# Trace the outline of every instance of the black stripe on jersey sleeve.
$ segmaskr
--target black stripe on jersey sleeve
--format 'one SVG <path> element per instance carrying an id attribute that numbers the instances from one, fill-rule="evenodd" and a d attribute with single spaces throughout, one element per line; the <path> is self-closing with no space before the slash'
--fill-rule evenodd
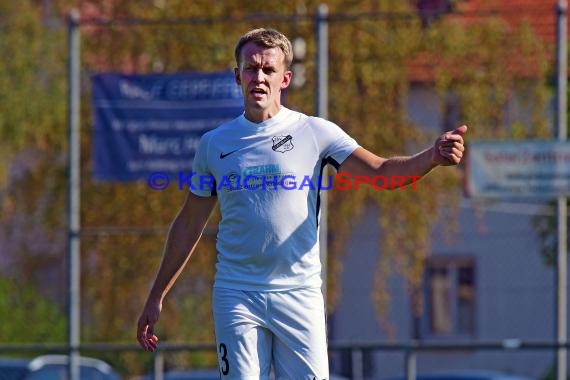
<path id="1" fill-rule="evenodd" d="M 323 170 L 327 163 L 328 164 L 332 165 L 337 171 L 340 167 L 340 163 L 339 163 L 331 157 L 329 156 L 330 157 L 326 157 L 323 159 L 323 163 L 321 165 L 321 172 L 320 174 L 322 175 Z"/>
<path id="2" fill-rule="evenodd" d="M 322 178 L 323 172 L 327 164 L 333 165 L 332 166 L 337 170 L 339 169 L 340 165 L 337 161 L 330 157 L 326 157 L 321 160 L 321 162 L 319 174 L 319 178 Z M 320 190 L 317 194 L 316 207 L 316 222 L 317 228 L 319 225 L 319 221 L 320 211 L 321 201 Z"/>

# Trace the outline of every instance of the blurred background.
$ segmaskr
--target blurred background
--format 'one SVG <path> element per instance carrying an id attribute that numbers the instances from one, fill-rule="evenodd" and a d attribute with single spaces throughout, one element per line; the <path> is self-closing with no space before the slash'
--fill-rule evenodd
<path id="1" fill-rule="evenodd" d="M 135 324 L 160 260 L 166 231 L 186 195 L 176 186 L 154 191 L 145 179 L 111 180 L 94 176 L 96 141 L 92 78 L 101 73 L 132 75 L 223 72 L 235 67 L 233 49 L 241 34 L 254 27 L 273 27 L 285 33 L 295 44 L 294 81 L 284 99 L 286 106 L 308 114 L 325 116 L 342 127 L 364 147 L 383 156 L 416 152 L 432 143 L 437 136 L 462 124 L 470 125 L 468 142 L 488 141 L 556 140 L 557 23 L 566 13 L 558 11 L 557 0 L 330 0 L 325 3 L 303 0 L 285 2 L 174 0 L 0 0 L 0 47 L 4 57 L 0 62 L 0 354 L 14 367 L 15 358 L 31 359 L 49 353 L 66 354 L 69 339 L 70 277 L 70 240 L 80 240 L 79 334 L 82 354 L 107 362 L 116 376 L 129 380 L 156 372 L 186 371 L 186 376 L 217 374 L 210 306 L 210 293 L 215 261 L 216 212 L 196 253 L 166 300 L 157 333 L 164 345 L 158 358 L 136 347 Z M 364 188 L 357 191 L 328 191 L 326 288 L 331 369 L 340 379 L 401 379 L 412 367 L 417 374 L 462 372 L 461 378 L 489 379 L 509 375 L 538 379 L 552 378 L 556 365 L 556 279 L 557 231 L 555 199 L 481 198 L 467 192 L 468 166 L 464 162 L 457 168 L 439 168 L 417 184 L 417 188 L 390 192 Z M 69 231 L 70 57 L 79 53 L 78 115 L 80 135 L 80 229 Z M 319 26 L 328 28 L 324 87 L 319 52 Z M 79 34 L 79 49 L 72 52 L 68 41 L 71 31 Z M 69 11 L 76 8 L 80 18 L 70 26 Z M 411 345 L 433 349 L 410 350 Z"/>

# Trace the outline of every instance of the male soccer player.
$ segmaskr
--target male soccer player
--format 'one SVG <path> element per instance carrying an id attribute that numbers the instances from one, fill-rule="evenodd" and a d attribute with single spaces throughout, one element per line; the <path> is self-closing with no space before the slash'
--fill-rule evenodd
<path id="1" fill-rule="evenodd" d="M 296 112 L 281 105 L 281 91 L 290 86 L 292 75 L 290 68 L 293 57 L 291 43 L 284 35 L 273 29 L 254 29 L 242 36 L 235 49 L 235 78 L 244 95 L 244 114 L 202 136 L 194 161 L 192 188 L 169 230 L 161 264 L 138 322 L 137 339 L 146 351 L 156 350 L 158 339 L 153 332 L 161 311 L 163 300 L 192 254 L 216 202 L 220 203 L 221 215 L 216 246 L 218 254 L 212 302 L 219 367 L 222 379 L 268 379 L 272 365 L 277 379 L 327 379 L 329 374 L 323 297 L 321 291 L 321 267 L 318 242 L 319 202 L 318 179 L 327 163 L 353 176 L 398 176 L 408 178 L 425 175 L 437 165 L 458 165 L 464 152 L 463 138 L 468 127 L 462 126 L 439 137 L 432 147 L 412 156 L 384 158 L 367 151 L 336 125 L 328 121 Z M 306 178 L 311 179 L 305 186 L 298 186 Z"/>

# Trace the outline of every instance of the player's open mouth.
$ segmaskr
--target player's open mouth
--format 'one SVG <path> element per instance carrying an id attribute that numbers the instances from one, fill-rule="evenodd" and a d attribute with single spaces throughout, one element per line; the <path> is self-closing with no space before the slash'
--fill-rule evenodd
<path id="1" fill-rule="evenodd" d="M 266 91 L 262 89 L 258 88 L 256 88 L 252 90 L 251 89 L 250 93 L 255 96 L 261 96 L 266 94 Z"/>

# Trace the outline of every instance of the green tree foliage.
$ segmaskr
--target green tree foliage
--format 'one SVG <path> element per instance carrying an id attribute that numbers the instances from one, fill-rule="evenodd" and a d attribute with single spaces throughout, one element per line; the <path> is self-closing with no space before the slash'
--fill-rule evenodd
<path id="1" fill-rule="evenodd" d="M 3 327 L 7 329 L 3 341 L 44 341 L 50 339 L 62 340 L 63 336 L 61 312 L 63 303 L 57 296 L 62 294 L 64 281 L 61 270 L 62 251 L 65 243 L 63 229 L 64 215 L 65 178 L 64 174 L 65 152 L 65 36 L 59 20 L 45 15 L 30 1 L 0 3 L 0 48 L 4 56 L 0 63 L 0 159 L 0 277 L 7 277 L 3 285 L 4 305 L 9 305 L 12 309 L 4 309 Z M 45 298 L 57 302 L 61 309 L 59 315 Z M 41 295 L 28 291 L 32 286 L 42 290 Z M 37 297 L 37 307 L 32 306 L 34 297 Z M 24 321 L 38 326 L 23 326 Z M 15 302 L 20 297 L 26 302 Z M 17 288 L 12 282 L 20 284 Z"/>
<path id="2" fill-rule="evenodd" d="M 58 305 L 48 300 L 36 291 L 35 288 L 28 286 L 22 286 L 10 280 L 0 278 L 0 313 L 4 316 L 3 321 L 0 325 L 0 340 L 3 343 L 54 342 L 64 342 L 66 327 L 65 318 Z"/>
<path id="3" fill-rule="evenodd" d="M 538 38 L 527 24 L 523 23 L 513 29 L 501 20 L 489 18 L 468 27 L 456 22 L 448 22 L 444 20 L 434 25 L 427 31 L 423 48 L 430 58 L 435 77 L 435 85 L 442 97 L 451 94 L 456 96 L 460 106 L 461 118 L 476 127 L 470 132 L 470 137 L 476 139 L 504 139 L 547 138 L 551 136 L 545 116 L 546 104 L 548 97 L 548 51 L 543 41 Z M 518 105 L 527 112 L 509 113 L 508 107 Z"/>
<path id="4" fill-rule="evenodd" d="M 394 45 L 401 52 L 406 45 L 410 50 L 400 63 L 404 67 L 406 59 L 425 59 L 440 97 L 443 115 L 445 111 L 446 98 L 450 96 L 456 97 L 460 112 L 459 119 L 470 125 L 469 140 L 484 139 L 503 139 L 546 138 L 550 134 L 544 114 L 548 94 L 547 77 L 548 63 L 545 46 L 525 23 L 514 29 L 499 20 L 491 18 L 469 26 L 444 19 L 415 35 L 406 29 L 405 34 L 408 40 L 400 41 L 393 38 Z M 413 297 L 414 313 L 417 318 L 422 312 L 420 289 L 423 270 L 423 258 L 430 252 L 430 231 L 436 221 L 445 220 L 447 224 L 455 219 L 445 214 L 441 217 L 438 212 L 452 211 L 458 200 L 461 176 L 460 172 L 441 168 L 419 184 L 420 191 L 397 194 L 371 194 L 371 198 L 376 202 L 381 210 L 380 224 L 385 233 L 381 235 L 383 248 L 381 260 L 393 261 L 392 265 L 379 265 L 375 298 L 380 311 L 386 307 L 388 295 L 381 283 L 387 278 L 389 268 L 402 269 L 402 273 L 407 280 Z M 411 136 L 390 136 L 377 148 L 381 150 L 394 145 L 394 141 L 413 141 L 413 136 L 423 133 L 413 128 L 404 128 L 411 132 Z M 506 111 L 515 104 L 526 111 L 513 114 Z M 396 129 L 403 129 L 406 124 L 404 113 L 399 113 L 403 119 L 395 124 Z M 401 102 L 398 107 L 386 110 L 387 114 L 398 110 L 403 111 L 403 106 Z M 383 34 L 397 33 L 393 27 Z M 388 62 L 398 62 L 397 57 L 390 57 Z M 397 92 L 388 99 L 399 99 Z M 401 152 L 405 145 L 397 148 Z M 375 130 L 371 127 L 365 130 Z"/>
<path id="5" fill-rule="evenodd" d="M 2 109 L 0 113 L 0 136 L 4 142 L 0 148 L 0 157 L 6 157 L 23 148 L 33 146 L 44 153 L 52 156 L 64 147 L 63 133 L 65 129 L 65 103 L 63 99 L 66 84 L 63 80 L 66 71 L 65 60 L 65 45 L 62 40 L 64 33 L 58 24 L 60 20 L 41 19 L 40 10 L 29 1 L 19 1 L 17 2 L 1 2 L 0 7 L 1 26 L 0 47 L 4 57 L 0 63 L 0 102 Z M 7 167 L 2 166 L 2 183 L 5 183 Z"/>
<path id="6" fill-rule="evenodd" d="M 134 341 L 135 323 L 160 260 L 166 229 L 186 195 L 174 187 L 154 192 L 144 183 L 98 183 L 91 178 L 91 123 L 89 75 L 101 71 L 119 71 L 131 73 L 228 70 L 234 67 L 233 46 L 243 32 L 257 26 L 272 26 L 292 37 L 303 37 L 307 42 L 307 81 L 302 89 L 292 89 L 286 94 L 289 107 L 314 115 L 315 45 L 313 14 L 319 1 L 264 2 L 237 1 L 125 0 L 121 1 L 79 2 L 84 19 L 94 16 L 108 20 L 135 18 L 149 20 L 168 19 L 181 21 L 165 25 L 111 23 L 107 25 L 82 25 L 82 217 L 82 341 Z M 547 135 L 542 113 L 547 96 L 545 82 L 546 62 L 544 49 L 527 25 L 513 30 L 493 19 L 470 27 L 441 21 L 424 29 L 406 1 L 354 1 L 328 0 L 331 15 L 352 15 L 346 19 L 332 17 L 330 24 L 329 118 L 343 127 L 365 147 L 384 156 L 412 153 L 431 144 L 440 131 L 429 132 L 408 120 L 406 102 L 410 81 L 409 63 L 422 59 L 427 62 L 443 108 L 447 95 L 456 96 L 461 106 L 460 118 L 472 125 L 470 136 L 522 138 Z M 1 5 L 3 12 L 12 12 L 3 26 L 11 25 L 19 33 L 3 33 L 0 40 L 19 62 L 1 62 L 0 80 L 8 84 L 0 87 L 0 98 L 9 100 L 10 113 L 4 111 L 0 117 L 0 134 L 11 143 L 8 154 L 12 165 L 20 161 L 27 164 L 17 192 L 13 185 L 1 195 L 3 233 L 28 230 L 32 224 L 42 232 L 37 246 L 21 237 L 8 253 L 18 256 L 18 266 L 32 274 L 59 259 L 59 279 L 64 276 L 64 210 L 65 180 L 62 155 L 65 138 L 64 64 L 61 52 L 65 45 L 63 22 L 64 12 L 77 2 L 62 0 L 56 2 L 62 18 L 55 26 L 45 24 L 30 0 Z M 432 228 L 442 217 L 451 222 L 460 198 L 461 170 L 443 167 L 418 183 L 418 190 L 375 191 L 367 187 L 357 191 L 330 191 L 329 228 L 335 232 L 330 245 L 328 304 L 331 310 L 338 298 L 340 260 L 353 222 L 367 206 L 378 208 L 380 251 L 378 257 L 374 298 L 382 324 L 390 299 L 384 282 L 395 272 L 405 277 L 413 295 L 421 283 L 424 259 L 430 251 Z M 217 212 L 195 256 L 167 299 L 157 332 L 163 340 L 174 342 L 213 342 L 209 303 L 215 260 L 215 222 L 219 217 Z M 150 362 L 150 357 L 126 355 L 120 365 L 129 374 L 140 373 Z M 505 106 L 515 100 L 526 105 L 533 123 L 505 116 Z M 215 359 L 209 354 L 172 359 L 167 365 L 212 365 Z M 416 299 L 416 316 L 422 312 L 420 302 Z M 354 17 L 363 14 L 386 15 L 378 17 Z M 3 73 L 18 73 L 18 81 Z M 18 49 L 29 44 L 31 49 Z"/>
<path id="7" fill-rule="evenodd" d="M 556 262 L 558 250 L 557 219 L 557 202 L 551 201 L 544 208 L 544 213 L 532 216 L 531 222 L 539 238 L 542 258 L 544 263 L 549 266 L 554 266 Z"/>
<path id="8" fill-rule="evenodd" d="M 558 210 L 557 201 L 553 200 L 544 205 L 541 212 L 531 217 L 531 223 L 539 239 L 541 256 L 544 263 L 549 266 L 555 266 L 557 259 L 558 251 Z M 567 200 L 567 207 L 570 207 L 570 200 Z M 567 221 L 567 226 L 570 226 L 570 217 Z M 568 236 L 570 231 L 566 231 Z"/>

